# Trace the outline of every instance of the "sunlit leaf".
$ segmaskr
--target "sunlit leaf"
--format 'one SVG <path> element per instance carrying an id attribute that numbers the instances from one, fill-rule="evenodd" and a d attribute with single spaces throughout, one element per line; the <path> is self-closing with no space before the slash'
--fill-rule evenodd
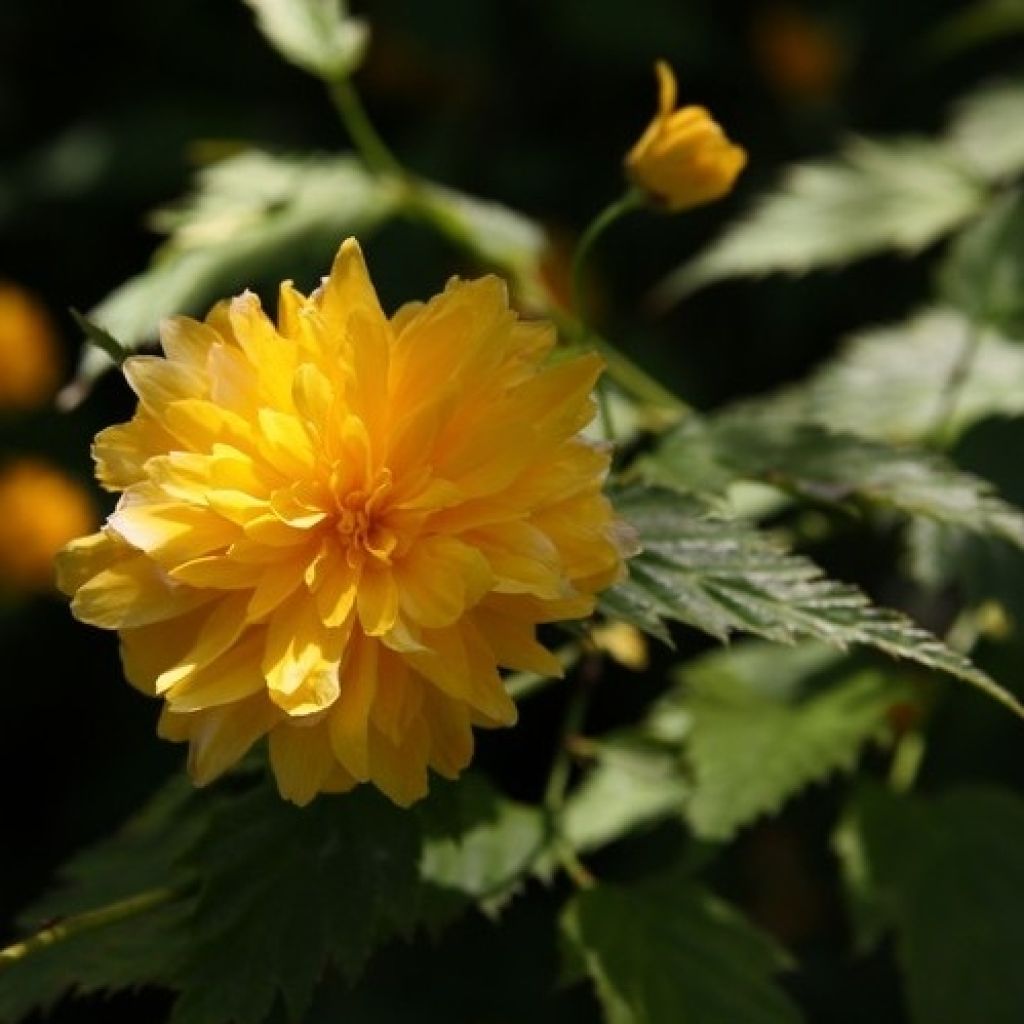
<path id="1" fill-rule="evenodd" d="M 799 639 L 815 639 L 840 649 L 853 645 L 867 646 L 961 678 L 1023 715 L 1015 698 L 964 657 L 896 611 L 875 607 L 858 588 L 826 578 L 814 562 L 786 551 L 765 534 L 740 521 L 711 516 L 698 503 L 671 492 L 655 489 L 636 489 L 617 496 L 618 511 L 637 530 L 643 551 L 630 561 L 630 579 L 607 592 L 601 602 L 610 615 L 621 617 L 656 636 L 672 620 L 696 627 L 724 641 L 734 632 L 747 632 L 778 643 L 791 643 Z"/>
<path id="2" fill-rule="evenodd" d="M 847 434 L 835 433 L 817 424 L 787 420 L 754 404 L 704 419 L 690 417 L 663 439 L 654 454 L 640 463 L 644 476 L 655 483 L 690 491 L 721 493 L 738 479 L 759 480 L 807 500 L 831 504 L 852 503 L 892 508 L 910 516 L 929 518 L 975 532 L 991 534 L 1024 548 L 1024 513 L 996 497 L 990 484 L 961 470 L 944 458 L 926 450 L 892 446 Z"/>
<path id="3" fill-rule="evenodd" d="M 790 167 L 778 188 L 760 199 L 751 210 L 706 250 L 669 277 L 657 290 L 657 298 L 664 306 L 701 287 L 726 278 L 783 272 L 793 274 L 840 265 L 881 251 L 892 250 L 908 255 L 918 252 L 963 223 L 982 206 L 986 192 L 942 145 L 917 138 L 885 143 L 855 138 L 836 157 Z"/>
<path id="4" fill-rule="evenodd" d="M 948 143 L 968 165 L 981 175 L 994 181 L 1014 176 L 1024 169 L 1024 81 L 1012 80 L 991 84 L 965 97 L 955 106 L 947 137 Z M 1024 1 L 1010 0 L 1016 6 L 1020 30 L 1024 32 Z"/>

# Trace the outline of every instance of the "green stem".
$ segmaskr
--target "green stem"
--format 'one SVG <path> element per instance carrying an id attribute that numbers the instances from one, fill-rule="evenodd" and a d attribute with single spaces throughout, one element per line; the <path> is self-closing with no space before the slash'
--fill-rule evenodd
<path id="1" fill-rule="evenodd" d="M 370 170 L 381 174 L 404 175 L 403 168 L 373 125 L 358 94 L 347 77 L 342 77 L 329 84 L 329 90 L 331 98 L 357 150 Z"/>
<path id="2" fill-rule="evenodd" d="M 599 675 L 602 665 L 602 656 L 593 652 L 587 656 L 579 671 L 575 687 L 571 693 L 563 722 L 555 757 L 544 795 L 544 805 L 556 819 L 564 804 L 572 767 L 573 759 L 571 746 L 573 738 L 581 732 L 589 706 L 592 687 Z"/>
<path id="3" fill-rule="evenodd" d="M 623 195 L 599 212 L 584 231 L 578 242 L 573 256 L 571 270 L 571 289 L 573 310 L 582 323 L 587 323 L 582 301 L 582 282 L 585 263 L 597 241 L 613 224 L 632 211 L 644 205 L 646 201 L 643 193 L 635 188 L 630 188 Z"/>
<path id="4" fill-rule="evenodd" d="M 29 938 L 0 950 L 0 971 L 8 968 L 28 955 L 73 936 L 135 916 L 153 908 L 170 902 L 181 895 L 180 889 L 162 888 L 147 891 L 97 909 L 70 916 L 38 932 Z"/>
<path id="5" fill-rule="evenodd" d="M 889 771 L 889 785 L 894 792 L 901 795 L 909 794 L 913 787 L 924 759 L 926 748 L 924 735 L 919 731 L 914 730 L 906 733 L 898 739 Z"/>

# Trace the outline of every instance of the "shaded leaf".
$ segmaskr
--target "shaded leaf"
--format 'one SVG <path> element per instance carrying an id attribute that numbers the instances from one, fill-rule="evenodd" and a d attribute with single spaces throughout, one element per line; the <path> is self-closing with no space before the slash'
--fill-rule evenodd
<path id="1" fill-rule="evenodd" d="M 576 895 L 564 911 L 562 925 L 570 956 L 580 962 L 595 985 L 609 1024 L 776 1024 L 793 1024 L 801 1019 L 797 1010 L 771 977 L 788 966 L 787 956 L 767 937 L 747 923 L 739 913 L 695 883 L 679 870 L 628 885 L 601 885 Z"/>
<path id="2" fill-rule="evenodd" d="M 1018 904 L 1024 887 L 1024 861 L 1019 854 L 1024 842 L 1024 802 L 1014 795 L 993 788 L 971 787 L 928 800 L 899 797 L 876 788 L 863 789 L 835 840 L 863 938 L 876 939 L 882 926 L 896 929 L 900 962 L 906 974 L 911 1017 L 918 1024 L 1016 1024 L 1024 1015 L 1024 979 L 1019 966 L 1019 950 L 1024 942 L 1024 921 Z"/>
<path id="3" fill-rule="evenodd" d="M 705 251 L 670 276 L 656 291 L 662 304 L 669 304 L 705 285 L 728 278 L 783 272 L 795 274 L 836 266 L 888 249 L 913 255 L 954 229 L 978 211 L 986 194 L 959 161 L 943 145 L 918 138 L 884 142 L 861 138 L 849 141 L 837 157 L 789 167 L 779 187 L 756 202 L 753 208 Z"/>
<path id="4" fill-rule="evenodd" d="M 369 27 L 365 21 L 347 16 L 347 4 L 342 0 L 244 0 L 256 15 L 258 26 L 273 46 L 290 62 L 328 81 L 350 74 L 361 62 L 369 37 Z"/>
<path id="5" fill-rule="evenodd" d="M 301 810 L 285 802 L 266 784 L 235 800 L 217 815 L 198 854 L 204 879 L 188 954 L 174 982 L 182 990 L 171 1017 L 174 1024 L 256 1024 L 267 1016 L 280 994 L 291 1018 L 300 1019 L 309 1002 L 315 983 L 331 963 L 351 979 L 359 974 L 376 945 L 411 931 L 417 919 L 420 834 L 415 818 L 376 794 L 361 789 L 339 798 L 323 798 Z"/>
<path id="6" fill-rule="evenodd" d="M 750 641 L 697 659 L 679 671 L 680 685 L 653 709 L 647 726 L 657 732 L 664 715 L 689 719 L 684 751 L 692 768 L 692 793 L 686 805 L 686 814 L 696 834 L 709 839 L 728 839 L 743 825 L 762 815 L 773 813 L 802 789 L 839 771 L 852 769 L 865 742 L 887 733 L 889 709 L 909 698 L 908 687 L 896 677 L 877 668 L 853 664 L 847 657 L 815 644 L 786 648 Z"/>
<path id="7" fill-rule="evenodd" d="M 816 639 L 841 649 L 854 645 L 864 645 L 942 671 L 971 683 L 1020 714 L 1024 713 L 1013 697 L 974 665 L 898 612 L 874 607 L 858 588 L 826 578 L 815 564 L 802 556 L 790 554 L 765 534 L 740 521 L 712 517 L 695 501 L 661 489 L 636 489 L 616 496 L 618 512 L 637 530 L 643 551 L 629 562 L 630 579 L 611 590 L 612 602 L 602 597 L 602 605 L 611 616 L 629 609 L 632 623 L 656 635 L 667 620 L 682 621 L 724 641 L 734 632 L 748 632 L 782 644 L 805 638 Z"/>

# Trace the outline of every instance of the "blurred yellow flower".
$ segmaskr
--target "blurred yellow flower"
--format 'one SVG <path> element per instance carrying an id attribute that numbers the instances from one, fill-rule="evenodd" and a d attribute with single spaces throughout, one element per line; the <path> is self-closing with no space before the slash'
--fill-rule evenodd
<path id="1" fill-rule="evenodd" d="M 54 587 L 54 557 L 68 542 L 96 526 L 96 511 L 86 489 L 61 471 L 38 459 L 22 458 L 0 470 L 0 589 L 21 592 L 44 591 Z"/>
<path id="2" fill-rule="evenodd" d="M 623 571 L 619 529 L 601 489 L 610 456 L 579 436 L 595 412 L 591 392 L 603 366 L 595 354 L 546 364 L 555 336 L 549 324 L 519 321 L 498 278 L 452 282 L 430 302 L 405 305 L 389 321 L 382 312 L 356 241 L 343 243 L 329 276 L 309 299 L 283 284 L 276 326 L 250 292 L 214 308 L 204 324 L 179 317 L 162 324 L 163 357 L 130 357 L 123 369 L 141 404 L 131 422 L 102 431 L 93 447 L 99 480 L 124 494 L 103 530 L 71 545 L 61 559 L 60 582 L 80 620 L 120 632 L 125 673 L 137 687 L 166 701 L 159 733 L 190 744 L 189 769 L 198 785 L 213 780 L 265 734 L 281 795 L 298 803 L 369 780 L 401 805 L 425 795 L 428 768 L 456 777 L 473 755 L 472 726 L 508 726 L 517 719 L 498 667 L 560 675 L 559 661 L 535 639 L 537 624 L 589 615 L 597 593 Z"/>
<path id="3" fill-rule="evenodd" d="M 610 622 L 592 631 L 591 637 L 596 647 L 608 655 L 617 663 L 633 671 L 645 671 L 649 666 L 649 655 L 646 637 L 636 627 L 624 622 Z"/>
<path id="4" fill-rule="evenodd" d="M 25 409 L 41 404 L 54 394 L 60 375 L 59 351 L 52 324 L 44 308 L 24 290 L 12 284 L 0 283 L 0 409 Z"/>
<path id="5" fill-rule="evenodd" d="M 656 70 L 659 83 L 659 110 L 643 135 L 627 155 L 625 162 L 629 177 L 657 203 L 673 213 L 718 200 L 728 193 L 747 162 L 745 150 L 730 141 L 705 108 L 691 105 L 676 110 L 677 86 L 673 72 L 667 63 L 658 60 Z"/>

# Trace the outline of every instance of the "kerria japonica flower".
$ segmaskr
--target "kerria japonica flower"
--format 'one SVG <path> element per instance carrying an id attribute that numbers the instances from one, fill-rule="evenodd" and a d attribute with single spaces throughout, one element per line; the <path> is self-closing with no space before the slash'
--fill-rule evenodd
<path id="1" fill-rule="evenodd" d="M 59 560 L 59 582 L 80 621 L 119 631 L 125 675 L 139 690 L 164 699 L 159 735 L 189 743 L 189 773 L 201 786 L 228 769 L 264 734 L 280 793 L 297 804 L 368 780 L 403 806 L 426 794 L 429 768 L 454 778 L 472 758 L 474 727 L 510 726 L 517 718 L 499 668 L 560 675 L 560 663 L 536 638 L 537 625 L 590 615 L 598 592 L 622 574 L 625 538 L 602 489 L 610 454 L 579 434 L 595 414 L 591 394 L 603 364 L 595 354 L 548 362 L 556 337 L 550 324 L 519 320 L 499 279 L 454 280 L 430 302 L 404 305 L 390 320 L 383 314 L 356 241 L 343 243 L 329 276 L 309 299 L 283 284 L 276 326 L 250 292 L 215 307 L 203 323 L 177 317 L 161 325 L 164 356 L 126 359 L 124 372 L 140 403 L 132 421 L 101 431 L 93 445 L 98 479 L 122 497 L 101 531 L 70 544 Z"/>
<path id="2" fill-rule="evenodd" d="M 663 61 L 657 61 L 656 69 L 659 85 L 659 108 L 645 132 L 625 157 L 627 176 L 657 204 L 670 212 L 678 212 L 717 200 L 729 192 L 747 161 L 746 150 L 731 142 L 706 108 L 692 105 L 677 109 L 677 84 L 671 67 Z"/>

